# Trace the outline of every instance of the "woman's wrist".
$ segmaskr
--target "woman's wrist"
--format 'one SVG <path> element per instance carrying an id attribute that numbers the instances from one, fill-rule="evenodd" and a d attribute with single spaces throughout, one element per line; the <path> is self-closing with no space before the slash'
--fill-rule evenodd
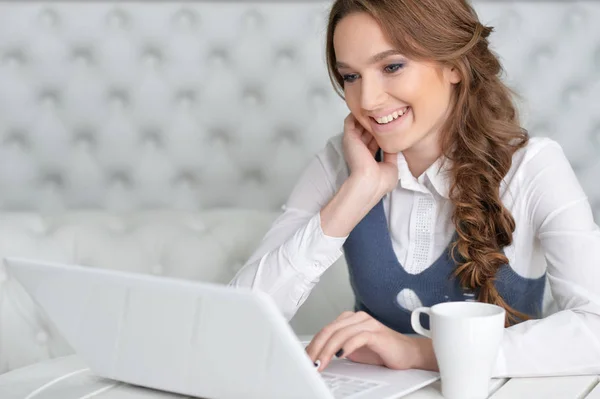
<path id="1" fill-rule="evenodd" d="M 378 182 L 365 176 L 351 176 L 344 182 L 338 191 L 328 204 L 321 211 L 321 226 L 324 233 L 329 236 L 336 237 L 343 237 L 348 235 L 352 230 L 369 211 L 382 197 L 378 191 Z"/>
<path id="2" fill-rule="evenodd" d="M 410 368 L 434 371 L 439 371 L 436 357 L 433 349 L 432 340 L 428 338 L 420 337 L 411 337 L 412 343 L 411 347 L 414 349 L 412 367 Z"/>
<path id="3" fill-rule="evenodd" d="M 356 193 L 355 197 L 359 198 L 363 205 L 370 210 L 385 194 L 381 189 L 379 182 L 376 178 L 366 174 L 362 175 L 356 174 L 351 174 L 343 185 L 348 186 L 349 191 Z"/>

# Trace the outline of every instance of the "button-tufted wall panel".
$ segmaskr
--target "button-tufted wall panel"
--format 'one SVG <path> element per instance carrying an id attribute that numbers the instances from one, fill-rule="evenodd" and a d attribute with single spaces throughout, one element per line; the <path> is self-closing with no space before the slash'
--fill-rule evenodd
<path id="1" fill-rule="evenodd" d="M 117 209 L 135 209 L 146 207 L 204 208 L 216 206 L 240 206 L 254 208 L 280 208 L 308 158 L 325 144 L 327 138 L 340 130 L 345 106 L 332 90 L 324 67 L 321 34 L 324 24 L 326 4 L 320 2 L 272 4 L 201 2 L 163 2 L 139 3 L 117 2 L 1 2 L 0 11 L 0 208 L 46 210 L 87 207 Z"/>
<path id="2" fill-rule="evenodd" d="M 589 198 L 594 210 L 596 222 L 600 220 L 600 129 L 600 1 L 537 1 L 509 2 L 500 1 L 488 2 L 475 2 L 477 12 L 484 23 L 497 27 L 491 38 L 493 48 L 500 56 L 506 72 L 506 82 L 522 96 L 519 105 L 524 125 L 533 136 L 545 136 L 553 138 L 561 144 Z"/>
<path id="3" fill-rule="evenodd" d="M 165 207 L 191 210 L 219 206 L 276 209 L 283 203 L 302 167 L 329 137 L 339 132 L 347 109 L 330 87 L 323 60 L 323 37 L 328 1 L 240 2 L 54 2 L 0 1 L 0 209 L 55 210 L 77 208 L 131 209 Z M 505 63 L 509 82 L 523 94 L 525 123 L 533 135 L 550 135 L 563 144 L 598 212 L 600 205 L 600 185 L 594 184 L 600 171 L 600 23 L 600 3 L 594 1 L 572 2 L 526 2 L 480 1 L 474 3 L 483 21 L 498 28 L 491 40 Z"/>

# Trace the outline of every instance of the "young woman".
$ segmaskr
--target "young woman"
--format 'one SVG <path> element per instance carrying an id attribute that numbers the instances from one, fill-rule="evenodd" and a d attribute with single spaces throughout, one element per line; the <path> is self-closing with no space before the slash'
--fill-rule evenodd
<path id="1" fill-rule="evenodd" d="M 336 0 L 330 14 L 326 45 L 329 74 L 351 112 L 345 121 L 343 134 L 330 140 L 310 164 L 290 196 L 285 212 L 278 218 L 251 259 L 231 283 L 269 292 L 287 318 L 291 318 L 317 283 L 321 274 L 343 254 L 346 258 L 356 299 L 355 312 L 345 312 L 319 332 L 306 350 L 322 371 L 335 354 L 360 362 L 378 364 L 397 369 L 412 368 L 437 369 L 430 339 L 411 337 L 410 312 L 417 307 L 472 297 L 507 309 L 507 327 L 495 369 L 494 376 L 525 376 L 600 373 L 600 232 L 593 219 L 589 203 L 559 145 L 550 139 L 532 138 L 521 128 L 511 94 L 500 78 L 501 65 L 487 45 L 492 28 L 483 26 L 466 0 Z M 559 311 L 541 318 L 546 279 Z"/>

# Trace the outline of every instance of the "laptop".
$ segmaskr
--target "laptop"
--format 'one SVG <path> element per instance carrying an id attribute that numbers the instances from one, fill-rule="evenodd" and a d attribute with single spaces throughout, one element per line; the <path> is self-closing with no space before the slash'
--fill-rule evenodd
<path id="1" fill-rule="evenodd" d="M 399 398 L 436 381 L 440 373 L 421 370 L 393 370 L 378 366 L 360 364 L 336 357 L 321 374 L 315 369 L 303 346 L 270 297 L 265 293 L 209 283 L 19 258 L 6 258 L 4 262 L 10 275 L 22 285 L 84 362 L 98 376 L 145 387 L 203 398 L 267 398 L 330 399 L 334 398 L 367 399 Z"/>

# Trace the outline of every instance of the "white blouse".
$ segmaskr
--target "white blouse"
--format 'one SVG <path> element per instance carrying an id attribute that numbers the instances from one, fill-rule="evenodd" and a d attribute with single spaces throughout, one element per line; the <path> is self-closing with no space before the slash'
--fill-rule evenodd
<path id="1" fill-rule="evenodd" d="M 494 373 L 496 377 L 534 376 L 600 373 L 600 230 L 594 221 L 588 200 L 559 144 L 547 138 L 532 138 L 527 146 L 514 154 L 512 166 L 500 189 L 502 201 L 514 217 L 516 224 L 512 245 L 503 249 L 510 265 L 521 276 L 535 278 L 547 273 L 547 285 L 543 319 L 527 321 L 506 329 Z M 319 212 L 334 195 L 348 176 L 348 170 L 342 153 L 341 134 L 330 140 L 324 149 L 311 162 L 296 185 L 281 215 L 268 232 L 259 247 L 232 281 L 230 285 L 250 287 L 264 291 L 271 295 L 286 317 L 290 320 L 318 281 L 321 274 L 341 256 L 345 239 L 326 236 L 321 229 Z M 382 199 L 395 254 L 407 273 L 417 274 L 430 266 L 446 249 L 455 231 L 451 218 L 453 207 L 448 198 L 449 184 L 446 166 L 440 170 L 440 159 L 417 178 L 411 175 L 403 155 L 398 153 L 399 181 L 397 187 Z M 410 309 L 420 306 L 419 298 L 411 291 L 398 298 L 401 306 Z"/>

